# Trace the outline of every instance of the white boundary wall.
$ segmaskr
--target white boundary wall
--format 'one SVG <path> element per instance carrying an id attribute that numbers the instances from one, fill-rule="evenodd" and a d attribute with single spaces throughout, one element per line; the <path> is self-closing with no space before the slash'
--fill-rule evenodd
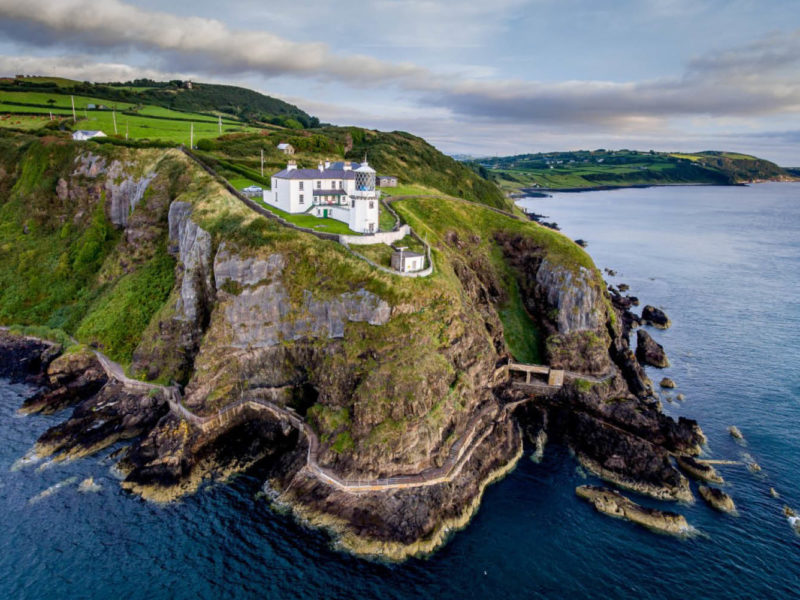
<path id="1" fill-rule="evenodd" d="M 389 245 L 400 240 L 406 236 L 411 234 L 411 228 L 408 224 L 404 224 L 395 231 L 387 232 L 379 232 L 374 234 L 362 235 L 340 235 L 339 239 L 341 243 L 351 245 L 368 245 L 381 243 Z"/>

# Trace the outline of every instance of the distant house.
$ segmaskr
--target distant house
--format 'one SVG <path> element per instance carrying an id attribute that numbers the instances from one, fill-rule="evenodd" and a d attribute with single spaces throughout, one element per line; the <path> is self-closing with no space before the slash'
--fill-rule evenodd
<path id="1" fill-rule="evenodd" d="M 278 143 L 277 148 L 285 154 L 287 155 L 291 155 L 295 154 L 295 150 L 293 146 L 291 144 L 287 143 Z"/>
<path id="2" fill-rule="evenodd" d="M 94 110 L 97 108 L 96 104 L 90 103 L 88 103 L 86 108 L 90 110 Z"/>
<path id="3" fill-rule="evenodd" d="M 83 141 L 88 140 L 92 138 L 99 137 L 106 137 L 106 134 L 104 132 L 97 130 L 78 130 L 72 133 L 72 139 L 76 141 Z"/>
<path id="4" fill-rule="evenodd" d="M 412 272 L 421 270 L 424 268 L 425 260 L 425 256 L 422 254 L 402 249 L 392 253 L 391 258 L 391 267 L 396 270 L 402 272 Z"/>
<path id="5" fill-rule="evenodd" d="M 396 187 L 398 184 L 397 177 L 392 175 L 377 175 L 377 185 L 380 187 Z"/>
<path id="6" fill-rule="evenodd" d="M 241 190 L 244 195 L 251 196 L 258 196 L 263 194 L 263 188 L 255 185 L 251 185 L 246 187 Z"/>

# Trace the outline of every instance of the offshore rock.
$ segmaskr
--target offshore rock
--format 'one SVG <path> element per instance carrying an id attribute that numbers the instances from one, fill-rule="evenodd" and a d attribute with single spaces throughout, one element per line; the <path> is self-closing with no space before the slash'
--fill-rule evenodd
<path id="1" fill-rule="evenodd" d="M 643 329 L 637 330 L 637 341 L 636 356 L 640 363 L 660 368 L 665 368 L 670 365 L 663 347 L 659 344 Z"/>
<path id="2" fill-rule="evenodd" d="M 660 329 L 668 329 L 671 325 L 671 321 L 662 310 L 647 304 L 642 311 L 642 320 L 647 324 Z"/>
<path id="3" fill-rule="evenodd" d="M 660 382 L 660 387 L 668 389 L 673 389 L 676 387 L 675 382 L 671 379 L 667 377 L 664 377 Z"/>
<path id="4" fill-rule="evenodd" d="M 679 456 L 675 458 L 678 466 L 685 472 L 694 478 L 700 480 L 720 484 L 724 483 L 723 479 L 711 465 L 700 462 L 691 457 L 685 457 Z"/>
<path id="5" fill-rule="evenodd" d="M 677 513 L 652 509 L 640 506 L 619 493 L 604 487 L 587 485 L 576 487 L 576 494 L 580 497 L 589 501 L 598 511 L 613 517 L 627 520 L 657 532 L 681 536 L 689 534 L 692 530 L 684 516 Z"/>
<path id="6" fill-rule="evenodd" d="M 736 508 L 735 504 L 729 495 L 717 488 L 705 486 L 699 486 L 698 491 L 700 495 L 710 506 L 719 511 L 730 514 L 736 512 Z"/>

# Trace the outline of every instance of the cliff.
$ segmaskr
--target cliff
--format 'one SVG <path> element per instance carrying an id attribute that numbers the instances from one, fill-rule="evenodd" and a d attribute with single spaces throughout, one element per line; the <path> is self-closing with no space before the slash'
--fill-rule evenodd
<path id="1" fill-rule="evenodd" d="M 266 484 L 276 502 L 285 503 L 307 521 L 334 529 L 345 546 L 357 552 L 397 558 L 431 551 L 442 543 L 448 530 L 467 524 L 486 485 L 512 468 L 523 449 L 523 433 L 560 440 L 572 447 L 581 461 L 603 478 L 664 498 L 687 499 L 688 486 L 669 461 L 669 453 L 695 454 L 703 436 L 694 422 L 670 420 L 647 398 L 646 385 L 592 260 L 570 240 L 537 224 L 456 199 L 413 199 L 395 203 L 396 210 L 434 249 L 435 272 L 430 278 L 408 279 L 378 271 L 337 244 L 285 228 L 254 213 L 179 152 L 109 148 L 89 152 L 57 140 L 22 139 L 3 162 L 0 228 L 7 237 L 0 254 L 0 322 L 61 328 L 78 341 L 62 352 L 6 334 L 0 345 L 28 364 L 4 375 L 45 377 L 48 388 L 25 406 L 28 412 L 76 405 L 70 417 L 41 436 L 36 450 L 57 460 L 90 454 L 120 439 L 132 439 L 119 466 L 126 475 L 122 486 L 149 499 L 167 501 L 195 490 L 208 478 L 219 480 L 258 464 L 270 474 Z M 511 359 L 552 364 L 576 373 L 557 394 L 533 398 L 509 379 L 503 366 Z M 92 347 L 117 360 L 136 382 L 111 372 Z"/>

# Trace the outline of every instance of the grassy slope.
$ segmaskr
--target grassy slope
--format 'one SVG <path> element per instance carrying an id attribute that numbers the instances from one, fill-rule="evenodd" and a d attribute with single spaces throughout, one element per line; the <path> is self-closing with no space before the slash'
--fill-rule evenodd
<path id="1" fill-rule="evenodd" d="M 504 302 L 498 307 L 498 313 L 503 324 L 506 344 L 515 358 L 524 362 L 538 363 L 542 361 L 541 340 L 534 320 L 525 309 L 515 275 L 506 263 L 493 237 L 497 231 L 508 231 L 531 237 L 551 262 L 571 268 L 583 267 L 594 270 L 594 265 L 589 255 L 571 240 L 559 233 L 531 222 L 514 219 L 484 208 L 455 199 L 435 198 L 412 198 L 393 203 L 397 212 L 436 248 L 435 257 L 436 263 L 447 271 L 449 260 L 442 262 L 441 258 L 447 258 L 455 252 L 445 241 L 446 235 L 455 232 L 460 240 L 478 240 L 470 251 L 471 259 L 487 257 L 495 276 L 505 291 Z"/>
<path id="2" fill-rule="evenodd" d="M 174 259 L 167 254 L 165 232 L 149 247 L 136 256 L 125 255 L 126 271 L 119 267 L 124 238 L 106 217 L 104 193 L 98 197 L 84 196 L 61 202 L 54 192 L 59 177 L 68 178 L 74 166 L 74 158 L 79 149 L 77 145 L 3 136 L 4 178 L 0 206 L 0 320 L 4 324 L 42 325 L 74 335 L 82 341 L 99 343 L 114 358 L 127 363 L 150 318 L 165 301 L 174 282 Z M 151 166 L 157 163 L 160 170 L 176 158 L 157 151 L 132 152 L 113 148 L 97 148 L 95 152 Z M 23 154 L 16 165 L 11 159 L 15 143 Z M 145 199 L 136 210 L 147 210 L 149 200 Z"/>

